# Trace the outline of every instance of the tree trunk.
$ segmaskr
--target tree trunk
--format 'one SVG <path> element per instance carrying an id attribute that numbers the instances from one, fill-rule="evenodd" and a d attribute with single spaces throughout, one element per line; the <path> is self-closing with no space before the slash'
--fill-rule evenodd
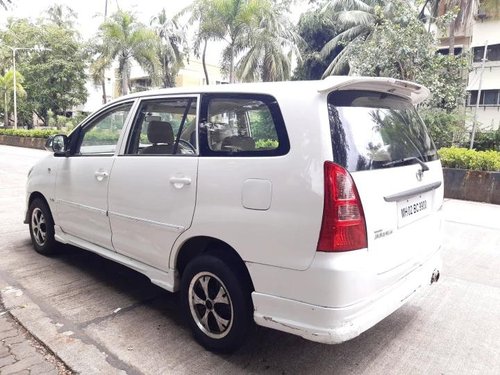
<path id="1" fill-rule="evenodd" d="M 102 80 L 101 84 L 102 88 L 102 104 L 106 104 L 107 100 L 106 87 L 106 79 L 104 71 L 102 75 Z"/>
<path id="2" fill-rule="evenodd" d="M 229 75 L 229 79 L 230 83 L 234 83 L 234 48 L 232 44 L 230 47 L 230 62 Z"/>
<path id="3" fill-rule="evenodd" d="M 129 74 L 128 63 L 126 60 L 123 65 L 122 76 L 121 94 L 123 95 L 127 95 L 129 91 Z"/>
<path id="4" fill-rule="evenodd" d="M 4 126 L 6 127 L 9 125 L 8 120 L 9 122 L 8 109 L 8 96 L 7 92 L 5 92 L 4 97 Z"/>
<path id="5" fill-rule="evenodd" d="M 202 56 L 202 63 L 206 81 L 206 84 L 209 85 L 209 78 L 207 69 L 206 64 L 206 52 L 208 41 L 206 38 L 204 41 L 204 46 Z"/>

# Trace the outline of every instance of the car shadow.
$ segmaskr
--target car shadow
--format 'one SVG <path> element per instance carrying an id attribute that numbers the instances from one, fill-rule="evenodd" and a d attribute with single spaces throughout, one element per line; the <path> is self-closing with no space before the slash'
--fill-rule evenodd
<path id="1" fill-rule="evenodd" d="M 248 339 L 239 350 L 229 355 L 206 352 L 193 341 L 191 350 L 200 355 L 210 358 L 212 362 L 222 362 L 232 370 L 226 372 L 260 372 L 284 374 L 306 372 L 345 374 L 350 373 L 362 373 L 369 370 L 373 360 L 384 353 L 384 349 L 388 346 L 418 318 L 419 307 L 411 305 L 406 305 L 360 336 L 343 344 L 329 345 L 312 342 L 293 335 L 261 327 L 255 326 Z M 70 246 L 65 246 L 62 252 L 56 257 L 50 258 L 57 268 L 63 265 L 81 273 L 90 279 L 109 288 L 112 293 L 126 296 L 132 307 L 142 306 L 153 310 L 165 320 L 164 326 L 179 328 L 178 335 L 189 336 L 189 328 L 180 308 L 178 293 L 170 293 L 152 284 L 147 277 L 135 271 L 95 254 Z M 157 340 L 161 342 L 163 331 L 157 328 Z M 88 321 L 81 324 L 83 329 L 95 321 Z M 200 367 L 200 373 L 209 371 Z M 142 348 L 146 354 L 147 348 Z M 40 256 L 33 252 L 33 256 Z"/>

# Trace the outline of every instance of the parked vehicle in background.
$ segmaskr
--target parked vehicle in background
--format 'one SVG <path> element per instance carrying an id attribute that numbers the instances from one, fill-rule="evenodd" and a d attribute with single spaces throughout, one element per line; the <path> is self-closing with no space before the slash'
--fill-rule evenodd
<path id="1" fill-rule="evenodd" d="M 26 219 L 36 251 L 52 255 L 59 243 L 75 245 L 125 265 L 148 276 L 153 283 L 173 292 L 178 291 L 195 338 L 209 350 L 228 351 L 239 347 L 253 322 L 322 343 L 338 343 L 354 338 L 399 308 L 417 291 L 440 277 L 440 211 L 443 201 L 442 172 L 436 149 L 414 107 L 428 96 L 428 90 L 418 84 L 386 78 L 332 77 L 322 81 L 267 83 L 213 86 L 143 92 L 118 99 L 91 115 L 68 136 L 54 136 L 47 145 L 54 152 L 31 169 L 28 180 Z"/>

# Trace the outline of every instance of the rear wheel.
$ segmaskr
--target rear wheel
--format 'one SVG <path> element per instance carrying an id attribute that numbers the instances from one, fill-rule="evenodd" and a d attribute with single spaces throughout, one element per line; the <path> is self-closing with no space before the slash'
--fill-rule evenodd
<path id="1" fill-rule="evenodd" d="M 238 348 L 244 341 L 252 322 L 252 308 L 250 290 L 238 273 L 233 271 L 238 268 L 230 267 L 223 260 L 211 255 L 201 255 L 190 262 L 187 266 L 182 277 L 181 291 L 185 312 L 196 340 L 207 349 L 220 352 L 229 352 Z"/>
<path id="2" fill-rule="evenodd" d="M 31 202 L 29 209 L 29 226 L 31 239 L 34 247 L 37 252 L 44 255 L 50 255 L 56 253 L 57 249 L 57 243 L 54 237 L 54 222 L 49 208 L 46 202 L 43 199 L 37 198 Z"/>

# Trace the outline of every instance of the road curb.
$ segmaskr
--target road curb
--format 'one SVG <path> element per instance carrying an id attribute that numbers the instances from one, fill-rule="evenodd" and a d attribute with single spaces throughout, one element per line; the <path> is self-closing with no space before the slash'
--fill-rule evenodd
<path id="1" fill-rule="evenodd" d="M 123 370 L 118 369 L 110 364 L 107 360 L 107 354 L 99 350 L 95 345 L 85 342 L 85 338 L 79 337 L 62 323 L 54 321 L 17 286 L 8 285 L 5 281 L 0 280 L 0 293 L 5 309 L 9 311 L 10 315 L 33 336 L 40 342 L 69 368 L 76 373 L 87 374 L 99 373 L 113 375 L 113 374 L 122 375 L 127 373 Z"/>

